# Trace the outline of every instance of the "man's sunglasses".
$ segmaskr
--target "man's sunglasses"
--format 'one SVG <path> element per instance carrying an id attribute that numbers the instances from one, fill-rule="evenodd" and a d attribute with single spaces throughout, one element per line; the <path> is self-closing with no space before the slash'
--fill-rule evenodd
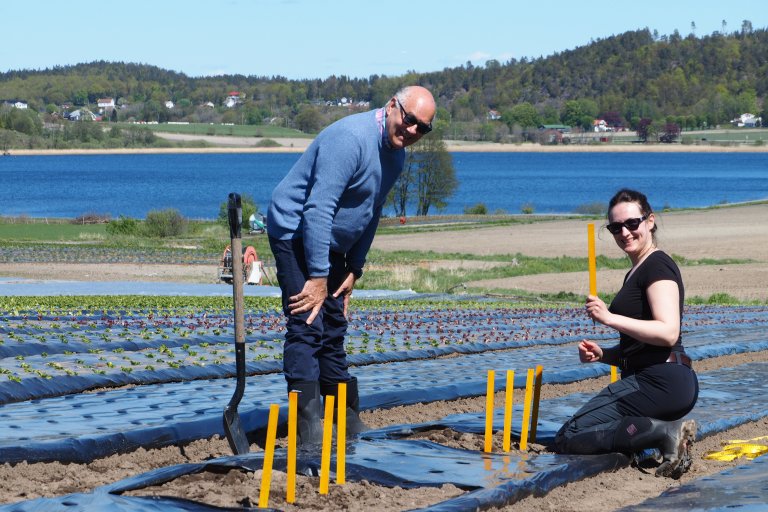
<path id="1" fill-rule="evenodd" d="M 417 125 L 417 132 L 424 135 L 432 131 L 432 123 L 427 124 L 420 121 L 416 118 L 413 114 L 406 112 L 402 105 L 397 98 L 396 101 L 401 112 L 402 116 L 403 123 L 407 126 Z"/>
<path id="2" fill-rule="evenodd" d="M 621 233 L 624 226 L 630 231 L 636 231 L 639 227 L 641 223 L 647 219 L 647 216 L 643 216 L 638 218 L 632 218 L 628 219 L 623 222 L 613 222 L 606 225 L 607 230 L 613 235 L 617 235 Z"/>

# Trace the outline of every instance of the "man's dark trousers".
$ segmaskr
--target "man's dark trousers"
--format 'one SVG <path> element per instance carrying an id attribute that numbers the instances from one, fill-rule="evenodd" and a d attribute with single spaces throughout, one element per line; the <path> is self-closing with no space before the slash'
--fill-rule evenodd
<path id="1" fill-rule="evenodd" d="M 330 384 L 350 381 L 351 377 L 347 370 L 348 366 L 344 346 L 347 324 L 343 309 L 343 297 L 333 298 L 331 294 L 336 291 L 347 274 L 344 254 L 331 252 L 329 258 L 331 266 L 328 278 L 328 294 L 319 313 L 311 325 L 305 323 L 311 312 L 299 314 L 291 314 L 288 308 L 288 298 L 299 294 L 309 278 L 302 239 L 280 240 L 270 237 L 269 241 L 276 263 L 277 278 L 281 288 L 283 310 L 287 320 L 287 332 L 285 337 L 283 369 L 286 380 L 289 384 L 300 381 L 318 381 L 322 384 Z"/>

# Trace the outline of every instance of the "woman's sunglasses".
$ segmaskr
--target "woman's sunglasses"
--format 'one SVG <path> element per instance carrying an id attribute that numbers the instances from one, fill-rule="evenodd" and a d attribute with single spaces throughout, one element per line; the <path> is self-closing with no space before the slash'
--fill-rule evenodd
<path id="1" fill-rule="evenodd" d="M 403 123 L 407 126 L 417 125 L 417 132 L 423 135 L 429 133 L 432 129 L 432 123 L 427 124 L 420 121 L 416 118 L 413 114 L 406 112 L 399 100 L 396 99 L 399 108 L 401 112 Z"/>
<path id="2" fill-rule="evenodd" d="M 647 219 L 647 216 L 643 216 L 638 218 L 632 218 L 628 219 L 623 222 L 613 222 L 606 225 L 607 230 L 613 235 L 617 235 L 621 233 L 624 226 L 630 231 L 636 231 L 639 227 L 641 223 Z"/>

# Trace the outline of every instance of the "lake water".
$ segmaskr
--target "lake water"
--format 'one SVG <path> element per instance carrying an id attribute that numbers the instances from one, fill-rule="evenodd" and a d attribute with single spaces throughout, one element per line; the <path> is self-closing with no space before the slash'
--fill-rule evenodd
<path id="1" fill-rule="evenodd" d="M 700 207 L 768 198 L 768 153 L 453 153 L 453 160 L 460 186 L 444 210 L 429 213 L 461 214 L 466 208 L 483 202 L 490 212 L 520 213 L 524 205 L 532 206 L 535 213 L 572 213 L 581 205 L 606 202 L 618 188 L 631 187 L 646 192 L 653 207 Z M 110 214 L 114 218 L 122 215 L 143 219 L 150 210 L 174 208 L 189 218 L 214 219 L 229 192 L 250 194 L 264 212 L 272 190 L 300 155 L 296 154 L 173 154 L 45 156 L 0 156 L 0 216 L 60 217 L 73 218 L 86 213 Z"/>

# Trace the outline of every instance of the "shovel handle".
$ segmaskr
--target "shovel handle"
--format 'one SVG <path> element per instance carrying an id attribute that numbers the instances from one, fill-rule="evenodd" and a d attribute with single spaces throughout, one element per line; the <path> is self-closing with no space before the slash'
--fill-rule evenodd
<path id="1" fill-rule="evenodd" d="M 230 239 L 241 238 L 242 218 L 242 209 L 241 196 L 236 193 L 230 193 L 228 197 L 228 220 L 230 231 Z"/>
<path id="2" fill-rule="evenodd" d="M 236 354 L 241 348 L 245 342 L 244 329 L 243 266 L 243 259 L 241 235 L 242 214 L 240 194 L 230 193 L 228 205 L 228 216 L 231 239 L 231 243 L 233 286 L 234 316 L 235 330 Z M 241 362 L 237 361 L 238 365 L 238 375 L 240 374 L 239 367 Z"/>

